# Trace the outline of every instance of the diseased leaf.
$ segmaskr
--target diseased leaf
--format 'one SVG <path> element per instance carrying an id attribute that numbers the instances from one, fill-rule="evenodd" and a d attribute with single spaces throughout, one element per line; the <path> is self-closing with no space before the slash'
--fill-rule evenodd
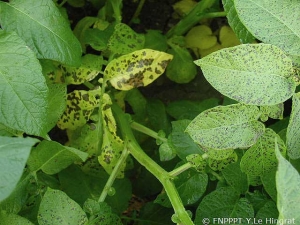
<path id="1" fill-rule="evenodd" d="M 205 169 L 207 163 L 206 163 L 205 159 L 203 159 L 202 155 L 198 154 L 191 154 L 187 156 L 186 159 L 192 166 L 196 171 L 197 169 L 197 172 L 203 172 Z"/>
<path id="2" fill-rule="evenodd" d="M 278 103 L 280 104 L 265 106 L 261 106 L 260 108 L 261 114 L 262 112 L 261 119 L 263 122 L 267 121 L 269 117 L 273 119 L 283 119 L 284 104 L 282 103 Z"/>
<path id="3" fill-rule="evenodd" d="M 188 126 L 186 130 L 193 140 L 200 145 L 207 148 L 218 149 L 232 149 L 249 147 L 254 144 L 259 137 L 264 133 L 264 125 L 257 120 L 259 116 L 259 110 L 256 106 L 252 106 L 240 104 L 233 104 L 226 106 L 218 106 L 207 110 L 198 115 Z"/>
<path id="4" fill-rule="evenodd" d="M 274 148 L 274 144 L 275 138 L 277 138 L 280 151 L 285 155 L 286 149 L 285 144 L 275 132 L 267 127 L 264 134 L 259 138 L 257 142 L 246 151 L 241 160 L 240 166 L 242 171 L 249 175 L 254 176 L 261 176 L 264 174 L 276 169 L 277 165 L 277 161 L 275 155 Z"/>
<path id="5" fill-rule="evenodd" d="M 279 147 L 277 143 L 275 145 L 275 150 L 276 156 L 278 160 L 278 169 L 276 175 L 277 202 L 277 208 L 279 212 L 279 216 L 278 219 L 285 219 L 289 220 L 300 221 L 300 213 L 299 215 L 300 207 L 300 177 L 299 172 L 281 155 Z"/>
<path id="6" fill-rule="evenodd" d="M 59 190 L 55 190 L 48 188 L 48 189 L 43 197 L 39 208 L 38 215 L 38 223 L 41 225 L 49 225 L 66 224 L 70 224 L 85 225 L 88 221 L 87 216 L 78 204 L 70 198 L 63 192 Z"/>
<path id="7" fill-rule="evenodd" d="M 124 55 L 110 62 L 105 69 L 104 74 L 110 81 L 113 87 L 119 90 L 129 90 L 137 87 L 146 86 L 151 83 L 156 79 L 163 73 L 173 56 L 164 52 L 161 52 L 149 49 L 142 49 L 126 55 Z"/>
<path id="8" fill-rule="evenodd" d="M 30 153 L 31 147 L 39 141 L 37 139 L 29 138 L 2 137 L 0 135 L 0 195 L 0 202 L 9 196 L 14 189 L 22 175 L 25 165 Z"/>
<path id="9" fill-rule="evenodd" d="M 19 36 L 23 38 L 29 47 L 34 51 L 38 58 L 45 59 L 51 59 L 68 65 L 77 66 L 80 64 L 81 49 L 79 41 L 76 39 L 71 30 L 68 22 L 61 14 L 59 10 L 51 0 L 41 0 L 37 1 L 33 0 L 15 0 L 8 3 L 4 2 L 0 2 L 2 10 L 0 14 L 1 25 L 4 30 L 17 32 Z"/>
<path id="10" fill-rule="evenodd" d="M 229 187 L 222 187 L 206 195 L 203 199 L 199 205 L 197 209 L 196 214 L 195 224 L 202 224 L 203 219 L 208 219 L 217 223 L 216 219 L 220 218 L 241 218 L 241 223 L 242 221 L 246 222 L 246 218 L 253 218 L 254 214 L 254 211 L 250 203 L 247 199 L 239 197 L 239 193 L 234 190 L 233 188 Z"/>
<path id="11" fill-rule="evenodd" d="M 61 77 L 62 76 L 65 83 L 68 84 L 81 84 L 87 81 L 91 81 L 92 80 L 102 71 L 102 67 L 105 63 L 105 61 L 102 56 L 98 56 L 90 54 L 87 54 L 82 57 L 82 64 L 78 67 L 68 67 L 61 65 L 59 67 L 62 71 Z"/>
<path id="12" fill-rule="evenodd" d="M 269 1 L 253 0 L 249 1 L 239 0 L 234 0 L 235 7 L 237 11 L 238 16 L 242 22 L 251 33 L 258 39 L 266 43 L 273 44 L 279 47 L 290 54 L 300 56 L 300 25 L 298 19 L 299 17 L 300 5 L 299 1 L 295 0 L 277 0 Z"/>
<path id="13" fill-rule="evenodd" d="M 88 154 L 84 152 L 78 150 L 74 148 L 64 146 L 54 141 L 49 141 L 43 140 L 37 147 L 33 149 L 27 163 L 31 171 L 36 171 L 41 170 L 45 173 L 50 175 L 55 174 L 64 169 L 70 165 L 75 162 L 83 162 L 88 158 Z"/>
<path id="14" fill-rule="evenodd" d="M 41 67 L 33 52 L 28 48 L 23 40 L 14 33 L 12 33 L 0 30 L 0 102 L 0 112 L 1 110 L 0 122 L 7 127 L 27 133 L 39 136 L 44 136 L 48 131 L 47 123 L 48 89 L 45 78 L 43 76 Z M 0 2 L 0 3 L 5 4 L 7 3 Z"/>
<path id="15" fill-rule="evenodd" d="M 98 157 L 98 161 L 108 174 L 110 175 L 119 159 L 124 148 L 124 144 L 122 139 L 116 134 L 117 130 L 116 122 L 112 113 L 111 106 L 112 102 L 108 94 L 103 95 L 102 115 L 103 113 L 103 140 L 101 149 L 101 153 Z M 119 172 L 118 177 L 123 179 L 126 163 L 123 163 Z"/>
<path id="16" fill-rule="evenodd" d="M 286 139 L 288 156 L 293 159 L 297 159 L 300 158 L 300 125 L 299 127 L 300 121 L 300 93 L 295 93 L 292 99 L 293 104 L 292 105 L 292 110 L 287 129 Z"/>
<path id="17" fill-rule="evenodd" d="M 292 96 L 295 91 L 296 85 L 293 77 L 294 75 L 292 61 L 281 49 L 273 45 L 265 44 L 246 44 L 224 49 L 213 53 L 199 60 L 194 62 L 201 67 L 205 77 L 211 85 L 225 96 L 246 104 L 257 105 L 273 105 L 284 102 Z"/>
<path id="18" fill-rule="evenodd" d="M 66 129 L 66 128 L 75 130 L 77 128 L 86 124 L 93 111 L 97 106 L 98 108 L 99 101 L 98 96 L 99 98 L 99 90 L 92 90 L 88 91 L 82 90 L 74 90 L 74 91 L 68 94 L 67 97 L 67 107 L 65 111 L 58 122 L 57 123 L 58 127 L 62 129 Z"/>
<path id="19" fill-rule="evenodd" d="M 234 1 L 235 0 L 222 0 L 223 5 L 224 9 L 227 14 L 226 16 L 229 24 L 235 33 L 242 43 L 250 43 L 254 41 L 255 39 L 252 34 L 251 34 L 240 20 L 240 19 L 235 8 Z"/>
<path id="20" fill-rule="evenodd" d="M 118 54 L 122 55 L 123 54 L 127 54 L 134 51 L 142 49 L 144 45 L 145 39 L 144 35 L 142 34 L 138 34 L 127 25 L 123 23 L 117 23 L 119 24 L 115 25 L 114 31 L 107 44 L 109 50 L 114 54 Z"/>
<path id="21" fill-rule="evenodd" d="M 208 159 L 208 165 L 212 170 L 217 171 L 222 171 L 229 165 L 233 163 L 236 163 L 238 159 L 236 152 L 232 152 L 230 155 L 223 159 L 217 160 L 219 159 L 209 158 Z M 223 150 L 215 150 L 218 151 L 225 151 Z"/>

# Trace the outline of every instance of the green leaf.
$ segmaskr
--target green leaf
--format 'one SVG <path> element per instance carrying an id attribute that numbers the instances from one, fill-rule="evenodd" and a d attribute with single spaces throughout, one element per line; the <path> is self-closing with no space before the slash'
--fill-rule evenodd
<path id="1" fill-rule="evenodd" d="M 149 49 L 142 49 L 120 57 L 111 61 L 105 69 L 104 74 L 110 81 L 113 87 L 119 90 L 129 90 L 137 87 L 146 86 L 151 83 L 156 79 L 162 74 L 173 57 L 173 56 L 164 52 L 161 52 Z"/>
<path id="2" fill-rule="evenodd" d="M 271 201 L 268 201 L 260 208 L 256 214 L 255 218 L 256 218 L 257 222 L 257 224 L 259 220 L 270 224 L 273 221 L 270 219 L 275 218 L 273 219 L 278 218 L 278 213 L 275 202 L 270 200 Z"/>
<path id="3" fill-rule="evenodd" d="M 16 31 L 25 41 L 30 48 L 34 51 L 38 58 L 55 60 L 67 65 L 78 66 L 80 63 L 81 49 L 80 44 L 71 31 L 69 23 L 61 14 L 59 10 L 51 0 L 43 0 L 39 1 L 31 0 L 24 1 L 20 0 L 15 0 L 8 3 L 2 2 L 0 3 L 2 8 L 0 15 L 1 25 L 4 30 L 11 31 Z"/>
<path id="4" fill-rule="evenodd" d="M 10 195 L 5 199 L 1 201 L 0 206 L 1 209 L 6 211 L 8 213 L 18 214 L 24 206 L 26 200 L 28 196 L 28 188 L 30 180 L 31 178 L 32 180 L 32 175 L 28 174 L 25 173 L 16 186 Z M 0 220 L 1 222 L 1 218 Z"/>
<path id="5" fill-rule="evenodd" d="M 42 69 L 33 52 L 28 48 L 23 40 L 14 33 L 11 33 L 0 30 L 0 60 L 1 64 L 0 71 L 0 109 L 1 113 L 0 122 L 1 123 L 8 127 L 31 134 L 39 136 L 44 136 L 47 132 L 47 112 L 48 88 L 42 73 Z M 0 3 L 5 4 L 7 3 L 0 2 Z"/>
<path id="6" fill-rule="evenodd" d="M 139 225 L 174 225 L 170 218 L 174 214 L 174 210 L 160 206 L 159 204 L 156 204 L 152 202 L 148 202 L 142 209 L 139 218 Z"/>
<path id="7" fill-rule="evenodd" d="M 66 224 L 70 224 L 85 225 L 88 220 L 86 215 L 79 205 L 74 201 L 68 197 L 65 193 L 59 190 L 55 190 L 48 188 L 48 189 L 42 199 L 39 210 L 38 215 L 38 219 L 39 225 L 49 225 Z"/>
<path id="8" fill-rule="evenodd" d="M 241 160 L 241 170 L 247 174 L 253 176 L 261 176 L 265 173 L 269 172 L 276 169 L 277 165 L 277 161 L 275 155 L 274 146 L 274 142 L 275 138 L 277 138 L 280 151 L 285 155 L 286 149 L 285 144 L 275 132 L 271 129 L 267 128 L 263 136 L 261 136 L 255 144 L 246 151 Z"/>
<path id="9" fill-rule="evenodd" d="M 99 137 L 99 132 L 100 126 L 99 122 L 95 123 L 90 123 L 83 125 L 85 126 L 80 127 L 75 130 L 67 130 L 68 140 L 68 141 L 67 145 L 88 153 L 90 155 L 99 155 L 98 144 L 99 146 L 99 141 L 101 141 L 101 137 Z"/>
<path id="10" fill-rule="evenodd" d="M 298 19 L 299 17 L 300 4 L 299 1 L 293 0 L 277 0 L 269 1 L 253 0 L 249 1 L 239 0 L 234 1 L 238 16 L 242 22 L 251 33 L 258 39 L 266 43 L 274 44 L 281 48 L 285 51 L 292 55 L 300 56 L 300 28 Z"/>
<path id="11" fill-rule="evenodd" d="M 12 192 L 16 186 L 23 172 L 25 165 L 30 153 L 31 147 L 39 141 L 37 139 L 29 138 L 0 137 L 0 179 L 1 183 L 0 190 L 0 201 L 1 201 L 8 197 Z"/>
<path id="12" fill-rule="evenodd" d="M 146 110 L 147 114 L 150 125 L 153 130 L 163 130 L 166 134 L 170 133 L 171 129 L 171 124 L 168 116 L 167 115 L 164 103 L 158 99 L 150 99 L 147 101 Z"/>
<path id="13" fill-rule="evenodd" d="M 232 187 L 238 192 L 242 194 L 244 194 L 248 189 L 248 183 L 246 174 L 241 171 L 239 163 L 233 163 L 229 165 L 224 169 L 223 168 L 222 173 L 227 183 Z"/>
<path id="14" fill-rule="evenodd" d="M 49 141 L 43 140 L 37 147 L 33 149 L 27 163 L 31 171 L 36 171 L 41 170 L 47 174 L 55 174 L 64 169 L 70 165 L 75 162 L 84 162 L 88 158 L 88 154 L 73 148 L 64 146 L 54 141 Z"/>
<path id="15" fill-rule="evenodd" d="M 191 120 L 193 119 L 199 114 L 205 110 L 214 107 L 218 105 L 219 100 L 214 98 L 210 98 L 212 99 L 207 99 L 199 102 L 195 101 L 185 100 L 180 100 L 169 103 L 166 108 L 168 114 L 170 115 L 177 120 L 189 119 Z"/>
<path id="16" fill-rule="evenodd" d="M 114 33 L 113 33 L 108 42 L 108 49 L 114 54 L 119 54 L 121 55 L 130 53 L 134 51 L 142 49 L 144 45 L 145 39 L 144 35 L 140 34 L 138 34 L 127 25 L 122 23 L 118 23 L 115 27 Z"/>
<path id="17" fill-rule="evenodd" d="M 77 128 L 86 124 L 95 108 L 98 107 L 99 101 L 98 97 L 100 93 L 98 89 L 96 90 L 92 90 L 88 91 L 82 90 L 75 90 L 67 95 L 67 107 L 64 112 L 57 124 L 60 129 L 66 129 L 66 128 L 75 130 Z"/>
<path id="18" fill-rule="evenodd" d="M 218 222 L 218 218 L 222 220 L 222 219 L 227 218 L 241 218 L 240 225 L 243 218 L 252 218 L 254 215 L 254 211 L 251 205 L 247 200 L 243 198 L 239 199 L 239 194 L 233 188 L 229 187 L 222 187 L 212 192 L 205 196 L 199 205 L 197 209 L 196 214 L 195 224 L 202 224 L 202 219 L 207 218 L 213 223 L 217 224 L 222 223 L 222 221 Z"/>
<path id="19" fill-rule="evenodd" d="M 181 159 L 185 160 L 186 157 L 191 154 L 198 154 L 202 155 L 204 152 L 193 140 L 185 131 L 186 128 L 190 122 L 190 120 L 178 120 L 172 122 L 172 133 L 170 134 L 170 138 L 169 138 L 172 145 L 175 149 L 176 153 Z"/>
<path id="20" fill-rule="evenodd" d="M 82 171 L 77 165 L 72 165 L 58 173 L 58 177 L 60 182 L 60 188 L 71 198 L 79 204 L 82 205 L 88 198 L 93 199 L 98 199 L 99 193 L 101 193 L 108 178 L 107 174 L 101 174 L 93 175 L 91 172 L 87 174 Z"/>
<path id="21" fill-rule="evenodd" d="M 22 225 L 35 225 L 27 219 L 18 215 L 14 214 L 8 213 L 2 210 L 1 212 L 0 210 L 0 218 L 1 224 L 5 224 Z"/>
<path id="22" fill-rule="evenodd" d="M 173 55 L 173 59 L 169 64 L 169 65 L 166 70 L 166 76 L 171 80 L 177 83 L 188 83 L 195 78 L 195 77 L 197 73 L 197 68 L 193 62 L 193 59 L 190 53 L 187 49 L 173 44 L 173 45 L 170 46 L 173 48 L 168 51 L 169 54 Z"/>
<path id="23" fill-rule="evenodd" d="M 85 40 L 87 31 L 92 25 L 98 21 L 99 21 L 99 18 L 86 16 L 87 17 L 83 17 L 76 25 L 73 32 L 74 32 L 74 34 L 80 42 L 81 43 L 81 47 L 84 53 L 86 52 Z"/>
<path id="24" fill-rule="evenodd" d="M 232 104 L 234 105 L 222 106 L 218 106 L 207 110 L 198 115 L 188 126 L 186 130 L 193 140 L 200 145 L 207 148 L 218 149 L 232 149 L 249 147 L 254 144 L 264 131 L 264 125 L 256 120 L 259 116 L 259 111 L 256 106 L 252 106 L 240 104 Z"/>
<path id="25" fill-rule="evenodd" d="M 275 150 L 276 156 L 278 160 L 278 169 L 276 175 L 277 199 L 277 206 L 279 213 L 279 219 L 290 221 L 300 221 L 300 213 L 299 215 L 300 207 L 300 176 L 297 170 L 281 155 L 279 147 L 276 141 L 275 146 Z"/>
<path id="26" fill-rule="evenodd" d="M 153 50 L 162 51 L 166 51 L 168 47 L 167 42 L 167 38 L 160 32 L 162 31 L 156 30 L 147 30 L 145 36 L 145 41 L 144 48 L 153 49 Z"/>
<path id="27" fill-rule="evenodd" d="M 264 188 L 270 197 L 276 202 L 277 198 L 276 182 L 275 177 L 276 170 L 272 170 L 272 171 L 265 173 L 261 175 L 261 180 L 264 187 Z"/>
<path id="28" fill-rule="evenodd" d="M 19 137 L 23 135 L 23 132 L 18 131 L 10 128 L 0 123 L 0 136 L 6 136 L 10 137 L 15 136 L 19 136 Z"/>
<path id="29" fill-rule="evenodd" d="M 83 209 L 88 213 L 94 216 L 92 220 L 91 218 L 89 221 L 89 225 L 99 225 L 97 224 L 106 225 L 112 225 L 110 224 L 118 225 L 122 225 L 120 218 L 115 214 L 112 213 L 112 210 L 110 206 L 105 202 L 100 202 L 100 203 L 96 201 L 91 199 L 87 199 L 87 200 L 84 204 Z"/>
<path id="30" fill-rule="evenodd" d="M 188 170 L 178 175 L 174 182 L 175 185 L 180 197 L 182 201 L 185 206 L 194 204 L 195 203 L 200 199 L 205 192 L 208 184 L 208 175 L 205 173 L 199 173 L 192 170 Z M 156 198 L 155 203 L 158 203 L 166 207 L 170 207 L 172 206 L 166 194 L 167 193 L 162 193 Z"/>
<path id="31" fill-rule="evenodd" d="M 228 20 L 229 25 L 230 25 L 234 32 L 243 44 L 244 43 L 250 43 L 254 41 L 255 39 L 253 36 L 247 29 L 240 20 L 240 19 L 237 14 L 237 12 L 234 5 L 234 0 L 222 0 L 223 5 L 224 9 L 227 14 L 226 16 Z"/>
<path id="32" fill-rule="evenodd" d="M 293 75 L 293 69 L 292 60 L 279 48 L 273 45 L 265 44 L 245 44 L 234 47 L 222 49 L 222 50 L 215 52 L 199 60 L 194 62 L 201 67 L 205 77 L 212 86 L 224 95 L 240 102 L 253 105 L 273 105 L 284 102 L 292 96 L 295 91 L 296 84 L 292 77 Z"/>
<path id="33" fill-rule="evenodd" d="M 292 99 L 292 110 L 287 129 L 286 140 L 287 146 L 287 150 L 289 157 L 293 159 L 297 159 L 300 158 L 300 144 L 299 140 L 300 136 L 300 126 L 299 128 L 300 120 L 300 93 L 295 93 Z"/>

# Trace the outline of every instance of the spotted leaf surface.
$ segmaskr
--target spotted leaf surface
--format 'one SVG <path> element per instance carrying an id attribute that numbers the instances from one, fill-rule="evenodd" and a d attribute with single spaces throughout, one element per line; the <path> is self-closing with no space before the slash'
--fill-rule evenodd
<path id="1" fill-rule="evenodd" d="M 234 105 L 222 106 L 218 106 L 207 110 L 198 115 L 188 126 L 186 130 L 193 140 L 201 146 L 214 149 L 232 149 L 249 147 L 254 144 L 259 137 L 264 133 L 264 125 L 260 122 L 256 120 L 259 118 L 259 107 L 240 104 L 232 104 Z"/>
<path id="2" fill-rule="evenodd" d="M 69 224 L 73 224 L 82 225 L 87 224 L 88 220 L 86 215 L 79 205 L 69 197 L 63 192 L 59 190 L 54 190 L 49 188 L 46 192 L 41 201 L 38 213 L 38 223 L 41 225 L 46 225 Z"/>
<path id="3" fill-rule="evenodd" d="M 260 108 L 261 114 L 262 112 L 261 119 L 263 121 L 267 121 L 269 117 L 273 119 L 283 119 L 284 104 L 283 103 L 279 103 L 279 104 L 267 106 L 261 106 Z"/>
<path id="4" fill-rule="evenodd" d="M 257 105 L 274 105 L 285 101 L 291 97 L 295 91 L 296 84 L 293 78 L 293 69 L 292 60 L 280 49 L 274 45 L 264 44 L 246 44 L 220 50 L 209 55 L 194 62 L 201 67 L 205 77 L 212 86 L 224 95 L 230 98 L 243 103 Z"/>
<path id="5" fill-rule="evenodd" d="M 67 67 L 60 65 L 59 67 L 62 71 L 62 76 L 65 83 L 70 84 L 81 84 L 87 81 L 93 80 L 99 73 L 102 69 L 102 67 L 105 63 L 105 62 L 102 56 L 98 56 L 90 54 L 88 54 L 82 57 L 82 63 L 80 67 Z"/>
<path id="6" fill-rule="evenodd" d="M 227 167 L 229 165 L 233 163 L 237 162 L 238 158 L 236 152 L 232 152 L 228 157 L 223 159 L 219 160 L 213 158 L 209 158 L 208 160 L 208 164 L 211 169 L 215 171 L 221 171 Z M 221 151 L 220 149 L 219 151 Z"/>
<path id="7" fill-rule="evenodd" d="M 104 96 L 102 108 L 103 118 L 103 141 L 100 155 L 98 158 L 98 160 L 101 165 L 106 171 L 109 175 L 112 172 L 123 150 L 124 146 L 123 142 L 116 133 L 117 129 L 116 122 L 113 116 L 112 112 L 111 107 L 110 107 L 112 103 L 110 98 L 108 94 L 104 95 Z M 124 172 L 126 164 L 124 163 L 121 168 L 120 172 L 118 175 L 119 179 L 120 178 L 124 177 Z"/>
<path id="8" fill-rule="evenodd" d="M 99 102 L 98 95 L 99 97 L 99 90 L 93 90 L 89 91 L 81 90 L 75 90 L 67 95 L 67 107 L 65 111 L 60 119 L 57 124 L 59 128 L 64 129 L 68 128 L 69 129 L 75 129 L 78 127 L 82 126 L 87 123 L 88 120 L 94 109 L 98 106 Z"/>
<path id="9" fill-rule="evenodd" d="M 161 75 L 165 70 L 168 64 L 173 57 L 173 56 L 164 52 L 157 51 L 149 49 L 142 49 L 134 52 L 120 57 L 110 62 L 105 69 L 104 74 L 110 81 L 113 87 L 119 90 L 128 90 L 139 87 L 146 86 L 151 83 Z"/>
<path id="10" fill-rule="evenodd" d="M 289 125 L 288 125 L 286 138 L 287 144 L 287 148 L 288 154 L 292 159 L 296 159 L 300 158 L 300 141 L 299 143 L 300 137 L 300 126 L 299 128 L 300 120 L 300 93 L 298 93 L 293 96 L 292 112 L 290 118 Z"/>
<path id="11" fill-rule="evenodd" d="M 247 29 L 242 22 L 241 22 L 234 5 L 234 0 L 222 0 L 222 1 L 224 8 L 225 12 L 226 10 L 228 22 L 231 27 L 235 33 L 242 43 L 250 43 L 254 41 L 255 39 L 253 36 Z"/>
<path id="12" fill-rule="evenodd" d="M 127 25 L 122 23 L 118 23 L 115 27 L 114 31 L 110 38 L 108 42 L 108 48 L 112 53 L 117 54 L 126 54 L 143 48 L 145 40 L 145 39 L 144 35 L 140 34 L 138 34 Z"/>
<path id="13" fill-rule="evenodd" d="M 240 164 L 242 172 L 252 176 L 261 176 L 266 173 L 277 168 L 277 158 L 276 160 L 274 145 L 275 147 L 275 138 L 277 138 L 277 141 L 280 151 L 285 154 L 286 150 L 285 144 L 275 132 L 271 129 L 266 129 L 264 135 L 260 137 L 256 144 L 251 147 L 246 151 L 241 160 Z"/>
<path id="14" fill-rule="evenodd" d="M 242 22 L 251 33 L 258 39 L 266 43 L 273 44 L 281 48 L 290 54 L 300 56 L 300 25 L 299 20 L 300 2 L 297 0 L 275 0 L 269 1 L 253 0 L 249 1 L 241 0 L 235 0 L 234 2 L 235 6 L 238 16 Z"/>

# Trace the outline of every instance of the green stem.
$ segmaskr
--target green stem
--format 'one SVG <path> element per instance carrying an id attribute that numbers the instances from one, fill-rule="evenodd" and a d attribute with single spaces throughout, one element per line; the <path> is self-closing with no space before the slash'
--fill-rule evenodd
<path id="1" fill-rule="evenodd" d="M 130 155 L 125 143 L 125 147 L 118 161 L 109 177 L 109 178 L 106 183 L 102 192 L 98 200 L 98 202 L 104 202 L 109 190 L 110 190 L 116 178 L 120 171 L 121 166 L 125 163 L 126 160 L 128 155 Z"/>
<path id="2" fill-rule="evenodd" d="M 131 25 L 135 19 L 139 17 L 139 13 L 140 14 L 142 9 L 145 2 L 145 0 L 140 0 L 137 8 L 134 14 L 129 23 L 129 25 Z"/>
<path id="3" fill-rule="evenodd" d="M 168 172 L 161 167 L 146 154 L 141 148 L 137 142 L 130 127 L 129 122 L 126 117 L 125 113 L 121 110 L 119 106 L 113 103 L 112 109 L 119 126 L 124 139 L 128 144 L 127 146 L 129 151 L 134 158 L 151 173 L 161 182 L 165 190 L 166 194 L 167 194 L 174 209 L 175 213 L 178 217 L 182 224 L 189 225 L 193 225 L 192 221 L 184 207 L 174 184 L 172 180 L 173 179 Z"/>
<path id="4" fill-rule="evenodd" d="M 167 142 L 167 139 L 158 135 L 158 133 L 140 124 L 136 122 L 131 122 L 131 124 L 130 124 L 132 129 L 136 130 L 149 136 L 159 140 L 163 142 Z"/>
<path id="5" fill-rule="evenodd" d="M 215 0 L 201 0 L 191 11 L 190 13 L 183 18 L 170 30 L 169 30 L 167 34 L 166 33 L 167 38 L 169 38 L 175 35 L 179 35 L 177 36 L 183 35 L 195 25 L 203 18 L 205 18 L 205 11 L 212 6 L 215 2 Z"/>
<path id="6" fill-rule="evenodd" d="M 184 164 L 170 172 L 169 173 L 170 176 L 174 177 L 187 170 L 191 168 L 193 166 L 189 163 L 186 163 Z"/>
<path id="7" fill-rule="evenodd" d="M 203 18 L 213 18 L 224 17 L 228 14 L 225 12 L 210 12 L 212 13 L 207 13 L 203 15 Z"/>

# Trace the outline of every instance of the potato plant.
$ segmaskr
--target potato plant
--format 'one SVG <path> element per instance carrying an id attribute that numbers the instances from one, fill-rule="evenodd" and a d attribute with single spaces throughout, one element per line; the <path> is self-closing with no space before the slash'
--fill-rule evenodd
<path id="1" fill-rule="evenodd" d="M 298 91 L 300 55 L 300 27 L 299 22 L 300 2 L 295 0 L 246 1 L 242 0 L 189 0 L 173 1 L 173 9 L 177 14 L 177 20 L 167 31 L 157 30 L 135 31 L 132 24 L 138 24 L 145 1 L 135 1 L 136 9 L 130 22 L 124 23 L 123 0 L 100 1 L 70 0 L 12 0 L 0 2 L 0 224 L 36 224 L 40 225 L 77 224 L 83 225 L 136 224 L 142 225 L 163 224 L 196 225 L 211 224 L 300 224 L 300 160 L 300 96 Z M 148 92 L 168 82 L 175 86 L 196 85 L 196 78 L 202 76 L 218 93 L 217 97 L 205 97 L 200 100 L 184 99 L 168 99 L 163 101 L 156 96 L 149 97 Z M 82 9 L 87 5 L 91 6 L 97 14 L 85 16 L 72 23 L 69 17 L 73 8 Z M 226 23 L 215 27 L 215 23 L 226 18 Z"/>

